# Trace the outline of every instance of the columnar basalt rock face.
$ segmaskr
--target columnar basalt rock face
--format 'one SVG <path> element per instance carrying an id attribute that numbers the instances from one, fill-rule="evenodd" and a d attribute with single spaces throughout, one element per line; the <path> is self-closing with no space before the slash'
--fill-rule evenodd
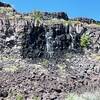
<path id="1" fill-rule="evenodd" d="M 11 55 L 16 54 L 16 55 L 20 54 L 20 51 L 22 42 L 22 38 L 25 32 L 30 31 L 32 28 L 32 24 L 33 22 L 22 20 L 16 20 L 18 19 L 14 20 L 2 19 L 0 21 L 0 54 L 4 54 L 5 55 L 10 54 L 8 55 L 13 54 Z"/>
<path id="2" fill-rule="evenodd" d="M 33 28 L 30 33 L 26 34 L 22 39 L 23 40 L 22 47 L 22 55 L 25 57 L 33 58 L 36 57 L 46 56 L 50 56 L 50 57 L 57 52 L 64 50 L 70 50 L 75 49 L 73 50 L 77 49 L 76 50 L 80 48 L 80 38 L 82 34 L 86 31 L 84 27 L 81 26 L 79 29 L 76 27 L 68 26 L 70 25 L 65 26 L 62 24 L 56 24 L 52 26 L 47 26 L 33 27 Z"/>
<path id="3" fill-rule="evenodd" d="M 92 91 L 96 89 L 100 88 L 100 52 L 100 27 L 97 27 L 96 24 L 93 26 L 91 24 L 87 24 L 83 22 L 75 21 L 69 21 L 66 19 L 67 17 L 65 13 L 54 13 L 56 14 L 47 13 L 46 12 L 45 17 L 41 25 L 37 26 L 34 25 L 34 21 L 28 13 L 25 18 L 24 15 L 25 14 L 14 13 L 14 18 L 8 18 L 2 19 L 0 17 L 0 77 L 0 100 L 6 99 L 9 100 L 16 100 L 17 94 L 20 98 L 20 94 L 23 94 L 25 100 L 30 100 L 36 97 L 40 97 L 41 100 L 65 100 L 64 96 L 68 93 L 71 92 L 75 92 L 82 93 L 88 91 Z M 91 41 L 87 48 L 84 49 L 84 48 L 80 46 L 80 39 L 84 33 L 88 35 Z M 52 24 L 47 24 L 48 22 L 48 21 Z M 60 23 L 56 22 L 60 20 Z M 52 18 L 56 18 L 54 19 L 51 21 Z M 30 17 L 26 18 L 28 15 Z M 46 58 L 51 58 L 49 59 L 44 59 Z M 22 59 L 22 58 L 26 58 L 27 59 Z M 15 15 L 19 15 L 16 17 Z M 46 19 L 50 19 L 47 21 Z M 45 25 L 46 20 L 47 22 Z M 84 55 L 83 53 L 84 50 Z M 43 59 L 40 58 L 42 57 Z M 35 59 L 38 58 L 40 59 Z"/>
<path id="4" fill-rule="evenodd" d="M 52 26 L 46 26 L 42 25 L 38 27 L 39 26 L 35 27 L 34 24 L 35 23 L 31 21 L 21 20 L 15 20 L 14 22 L 11 20 L 0 20 L 0 45 L 1 53 L 6 52 L 12 53 L 9 51 L 16 48 L 17 51 L 17 48 L 20 48 L 21 54 L 24 56 L 22 57 L 27 57 L 31 58 L 35 57 L 39 57 L 43 55 L 49 54 L 52 53 L 52 54 L 58 50 L 67 50 L 71 45 L 73 41 L 73 43 L 74 47 L 71 47 L 77 49 L 79 46 L 79 42 L 80 34 L 83 34 L 84 30 L 82 33 L 81 31 L 85 29 L 84 28 L 80 29 L 78 33 L 78 29 L 76 26 L 76 29 L 73 29 L 73 27 L 68 25 L 69 26 L 65 26 L 61 24 L 57 24 Z M 8 50 L 7 47 L 8 48 L 10 49 Z"/>
<path id="5" fill-rule="evenodd" d="M 34 57 L 43 55 L 43 54 L 45 51 L 44 47 L 45 49 L 45 43 L 46 45 L 45 40 L 45 31 L 43 27 L 44 26 L 36 27 L 33 25 L 33 28 L 31 28 L 30 32 L 25 32 L 22 38 L 22 48 L 21 53 L 24 58 L 28 57 L 29 58 L 33 58 Z"/>
<path id="6" fill-rule="evenodd" d="M 80 39 L 83 34 L 88 33 L 91 39 L 91 43 L 89 47 L 89 49 L 99 52 L 100 50 L 100 45 L 99 40 L 100 42 L 100 38 L 99 31 L 100 33 L 100 28 L 94 28 L 86 27 L 84 24 L 80 23 L 74 24 L 76 23 L 68 24 L 55 24 L 45 25 L 43 24 L 39 26 L 35 26 L 34 23 L 35 22 L 31 19 L 26 19 L 22 18 L 16 19 L 18 18 L 10 19 L 6 18 L 4 19 L 0 19 L 0 54 L 5 54 L 3 55 L 9 54 L 22 56 L 24 58 L 32 58 L 32 59 L 36 57 L 51 57 L 57 53 L 64 51 L 69 51 L 73 50 L 78 52 L 81 50 L 80 43 Z M 43 19 L 45 20 L 54 18 L 61 19 L 65 20 L 65 23 L 68 19 L 68 15 L 63 12 L 53 13 L 44 12 L 43 15 Z M 6 7 L 11 7 L 10 5 L 3 3 L 0 2 L 1 6 Z M 86 20 L 91 21 L 91 20 L 86 19 Z M 83 18 L 82 20 L 84 20 Z"/>
<path id="7" fill-rule="evenodd" d="M 90 46 L 93 50 L 94 50 L 94 47 L 98 53 L 100 47 L 99 42 L 100 37 L 99 36 L 99 29 L 93 29 L 95 30 L 94 32 L 92 27 L 92 29 L 88 28 L 81 24 L 63 25 L 64 24 L 47 25 L 49 26 L 41 25 L 36 27 L 35 25 L 34 27 L 34 21 L 21 19 L 11 20 L 6 19 L 4 20 L 1 19 L 0 22 L 0 49 L 2 54 L 4 53 L 13 54 L 16 48 L 16 55 L 17 53 L 24 57 L 25 58 L 30 58 L 46 56 L 50 56 L 50 57 L 56 53 L 57 52 L 65 50 L 65 51 L 72 50 L 77 51 L 81 49 L 80 44 L 80 39 L 83 34 L 87 32 L 89 33 L 92 40 L 92 42 Z M 91 46 L 93 43 L 94 45 L 95 46 Z M 95 37 L 93 39 L 93 36 L 97 36 Z"/>

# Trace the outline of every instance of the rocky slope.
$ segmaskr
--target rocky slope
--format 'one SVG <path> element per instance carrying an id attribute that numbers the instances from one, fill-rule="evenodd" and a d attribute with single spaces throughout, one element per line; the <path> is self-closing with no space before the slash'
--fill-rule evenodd
<path id="1" fill-rule="evenodd" d="M 65 100 L 65 96 L 66 96 L 68 92 L 75 92 L 82 93 L 88 91 L 93 91 L 100 87 L 100 78 L 100 26 L 96 24 L 96 21 L 89 20 L 84 19 L 83 21 L 78 20 L 69 20 L 68 16 L 64 12 L 56 13 L 42 13 L 43 18 L 40 24 L 36 26 L 35 23 L 36 19 L 32 18 L 32 14 L 22 14 L 15 12 L 17 11 L 9 10 L 14 12 L 12 16 L 8 16 L 7 12 L 3 16 L 5 17 L 0 17 L 0 77 L 0 100 L 22 100 L 16 98 L 23 98 L 23 100 L 34 100 L 33 97 L 37 100 L 36 97 L 40 100 Z M 89 36 L 89 43 L 87 47 L 82 47 L 81 42 L 82 37 L 84 34 Z M 6 4 L 0 3 L 1 9 L 7 9 L 8 7 L 12 8 Z"/>

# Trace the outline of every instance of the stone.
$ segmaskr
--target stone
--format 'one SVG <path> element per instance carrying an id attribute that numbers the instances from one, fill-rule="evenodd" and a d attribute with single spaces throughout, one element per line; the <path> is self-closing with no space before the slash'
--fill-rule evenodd
<path id="1" fill-rule="evenodd" d="M 0 97 L 2 97 L 6 98 L 8 96 L 8 92 L 6 91 L 0 91 Z"/>

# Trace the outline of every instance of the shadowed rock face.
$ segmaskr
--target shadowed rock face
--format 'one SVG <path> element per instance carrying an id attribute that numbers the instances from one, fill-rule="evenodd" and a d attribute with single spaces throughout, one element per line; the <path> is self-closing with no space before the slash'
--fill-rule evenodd
<path id="1" fill-rule="evenodd" d="M 33 58 L 36 57 L 47 56 L 52 57 L 55 53 L 65 50 L 65 51 L 70 50 L 76 50 L 80 48 L 80 38 L 82 34 L 86 31 L 86 29 L 82 27 L 83 28 L 77 29 L 77 28 L 76 26 L 74 30 L 73 27 L 68 25 L 69 26 L 65 26 L 61 24 L 56 24 L 52 26 L 46 26 L 34 27 L 29 34 L 27 34 L 21 39 L 23 40 L 22 47 L 22 53 L 23 57 Z"/>
<path id="2" fill-rule="evenodd" d="M 54 55 L 55 55 L 55 53 L 63 51 L 69 51 L 73 50 L 78 52 L 81 50 L 80 43 L 80 39 L 83 34 L 87 32 L 91 33 L 90 34 L 91 39 L 95 41 L 92 41 L 91 46 L 92 50 L 97 49 L 98 49 L 97 52 L 98 52 L 100 46 L 99 45 L 99 28 L 97 29 L 90 28 L 83 26 L 85 25 L 80 24 L 74 25 L 76 24 L 68 25 L 58 24 L 45 26 L 43 25 L 35 27 L 34 24 L 34 22 L 30 20 L 19 19 L 14 21 L 15 20 L 10 20 L 4 19 L 6 20 L 1 19 L 3 20 L 0 20 L 0 53 L 5 54 L 14 54 L 23 56 L 23 58 L 31 58 L 33 59 L 35 57 L 50 57 Z M 94 43 L 94 46 L 92 46 L 92 43 Z M 93 38 L 94 35 L 94 40 Z"/>
<path id="3" fill-rule="evenodd" d="M 33 59 L 35 57 L 51 57 L 57 53 L 61 53 L 63 51 L 74 51 L 81 52 L 80 41 L 81 36 L 87 32 L 88 32 L 89 35 L 92 41 L 90 46 L 89 49 L 94 50 L 97 52 L 100 51 L 100 45 L 99 40 L 100 42 L 100 38 L 99 31 L 100 33 L 100 28 L 93 28 L 87 27 L 83 24 L 74 24 L 74 23 L 66 25 L 60 24 L 46 25 L 34 26 L 34 21 L 30 19 L 25 19 L 23 18 L 19 19 L 15 18 L 17 19 L 0 19 L 0 53 L 5 55 L 9 54 L 12 55 L 14 55 L 12 54 L 21 56 L 24 58 L 31 58 Z M 53 19 L 51 18 L 63 19 L 68 20 L 68 16 L 63 12 L 53 13 L 44 12 L 43 14 L 43 18 L 46 19 Z M 7 7 L 12 7 L 8 4 L 7 4 L 0 2 L 0 6 Z M 86 20 L 88 20 L 87 18 Z"/>
<path id="4" fill-rule="evenodd" d="M 0 7 L 11 7 L 11 5 L 4 3 L 0 2 Z"/>
<path id="5" fill-rule="evenodd" d="M 64 12 L 57 12 L 53 13 L 46 12 L 42 13 L 43 15 L 43 19 L 46 20 L 54 18 L 67 20 L 69 19 L 66 13 Z"/>

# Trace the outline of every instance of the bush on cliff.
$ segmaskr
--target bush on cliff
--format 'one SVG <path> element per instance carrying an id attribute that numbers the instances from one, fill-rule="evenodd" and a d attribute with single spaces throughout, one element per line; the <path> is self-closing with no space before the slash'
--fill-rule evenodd
<path id="1" fill-rule="evenodd" d="M 80 42 L 81 47 L 88 47 L 89 43 L 90 43 L 90 39 L 89 35 L 85 34 L 84 33 L 81 37 Z"/>

